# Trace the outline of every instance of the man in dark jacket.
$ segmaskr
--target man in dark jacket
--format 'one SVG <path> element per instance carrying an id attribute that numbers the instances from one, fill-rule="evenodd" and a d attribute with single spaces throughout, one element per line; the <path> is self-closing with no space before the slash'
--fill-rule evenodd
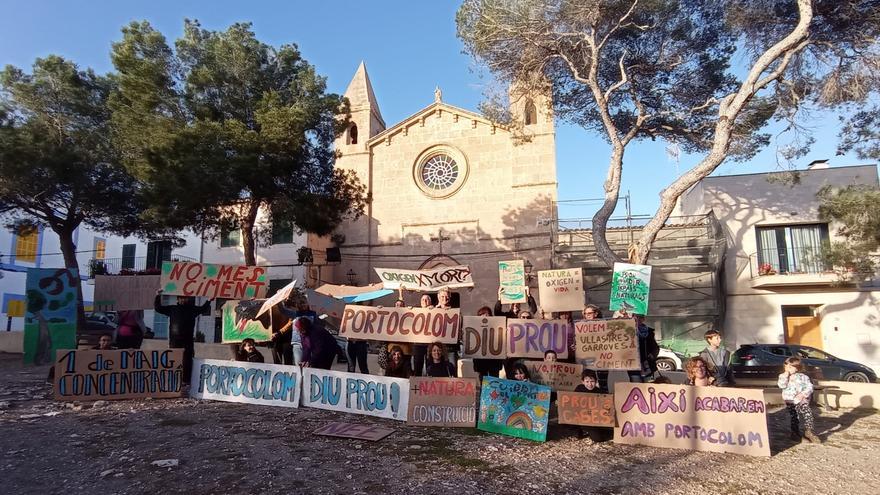
<path id="1" fill-rule="evenodd" d="M 332 366 L 333 362 L 337 355 L 338 351 L 338 347 L 335 338 L 325 329 L 321 326 L 313 323 L 306 317 L 297 317 L 293 322 L 294 331 L 298 331 L 301 338 L 303 355 L 301 363 L 303 367 L 310 367 L 329 370 Z"/>
<path id="2" fill-rule="evenodd" d="M 210 300 L 200 306 L 196 306 L 192 297 L 179 296 L 177 304 L 166 306 L 161 304 L 161 295 L 163 291 L 159 289 L 154 301 L 154 309 L 158 313 L 169 317 L 169 348 L 184 348 L 184 357 L 182 383 L 189 385 L 194 353 L 194 333 L 196 318 L 210 310 L 211 304 Z"/>
<path id="3" fill-rule="evenodd" d="M 629 371 L 630 382 L 644 382 L 646 377 L 654 374 L 657 370 L 656 360 L 659 353 L 659 346 L 655 337 L 655 329 L 647 326 L 645 322 L 645 315 L 635 314 L 634 317 L 637 325 L 636 332 L 638 340 L 641 366 L 641 371 Z"/>

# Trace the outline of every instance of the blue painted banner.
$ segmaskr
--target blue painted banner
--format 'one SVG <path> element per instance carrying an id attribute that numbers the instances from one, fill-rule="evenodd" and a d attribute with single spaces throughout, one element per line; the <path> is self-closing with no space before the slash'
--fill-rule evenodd
<path id="1" fill-rule="evenodd" d="M 404 379 L 334 371 L 311 368 L 303 368 L 303 406 L 380 417 L 402 421 L 406 421 L 409 401 L 409 380 Z"/>
<path id="2" fill-rule="evenodd" d="M 269 364 L 207 359 L 194 359 L 191 380 L 190 396 L 194 398 L 295 408 L 299 406 L 302 374 L 299 367 Z"/>
<path id="3" fill-rule="evenodd" d="M 27 272 L 26 287 L 27 307 L 24 329 L 24 363 L 41 365 L 53 363 L 58 349 L 76 349 L 77 303 L 77 288 L 80 282 L 77 269 L 55 268 L 29 268 Z"/>

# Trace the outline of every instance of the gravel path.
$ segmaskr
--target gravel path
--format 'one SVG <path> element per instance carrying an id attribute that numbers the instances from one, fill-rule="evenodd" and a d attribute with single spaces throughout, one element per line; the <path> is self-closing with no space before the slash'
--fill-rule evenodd
<path id="1" fill-rule="evenodd" d="M 816 425 L 825 445 L 797 444 L 788 439 L 786 411 L 773 410 L 770 417 L 773 457 L 764 458 L 598 443 L 579 439 L 576 430 L 552 424 L 548 442 L 543 444 L 466 429 L 415 428 L 391 421 L 306 408 L 290 409 L 182 399 L 72 403 L 53 402 L 45 368 L 22 368 L 8 357 L 0 357 L 0 475 L 4 494 L 81 493 L 169 493 L 206 494 L 233 493 L 458 494 L 500 493 L 689 494 L 786 494 L 794 492 L 864 494 L 880 494 L 880 414 L 853 410 L 821 411 Z M 312 431 L 332 420 L 392 427 L 396 433 L 376 443 L 311 435 Z M 177 467 L 156 467 L 154 460 L 177 459 Z"/>

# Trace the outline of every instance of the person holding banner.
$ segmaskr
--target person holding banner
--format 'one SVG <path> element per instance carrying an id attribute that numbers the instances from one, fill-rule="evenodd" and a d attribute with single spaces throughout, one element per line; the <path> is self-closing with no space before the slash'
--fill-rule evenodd
<path id="1" fill-rule="evenodd" d="M 422 376 L 425 364 L 428 348 L 427 344 L 411 344 L 413 365 L 412 372 L 413 376 Z M 420 307 L 425 308 L 432 308 L 434 307 L 431 296 L 428 294 L 423 294 L 420 298 Z M 448 297 L 448 292 L 446 294 Z"/>
<path id="2" fill-rule="evenodd" d="M 518 381 L 522 381 L 531 382 L 530 372 L 527 366 L 521 361 L 517 361 L 512 367 L 512 374 L 513 380 Z"/>
<path id="3" fill-rule="evenodd" d="M 338 350 L 335 338 L 325 329 L 318 325 L 313 324 L 311 320 L 306 317 L 298 317 L 292 321 L 295 331 L 299 333 L 302 344 L 303 353 L 301 366 L 330 370 L 337 355 Z"/>
<path id="4" fill-rule="evenodd" d="M 512 303 L 510 306 L 509 311 L 505 312 L 502 309 L 501 297 L 502 293 L 502 288 L 498 288 L 498 297 L 494 309 L 494 316 L 503 316 L 514 319 L 517 318 L 526 319 L 530 319 L 533 315 L 537 313 L 537 303 L 530 293 L 529 287 L 525 286 L 525 292 L 527 296 L 528 311 L 522 310 L 522 312 L 520 303 Z M 528 313 L 528 316 L 523 316 L 521 315 Z"/>
<path id="5" fill-rule="evenodd" d="M 169 348 L 184 348 L 182 383 L 188 386 L 190 382 L 194 353 L 194 332 L 196 320 L 200 315 L 210 311 L 211 305 L 211 300 L 207 300 L 203 305 L 196 307 L 194 297 L 177 296 L 177 305 L 161 305 L 161 295 L 163 290 L 159 289 L 154 300 L 154 309 L 157 313 L 167 316 L 169 320 Z"/>
<path id="6" fill-rule="evenodd" d="M 637 334 L 641 366 L 641 371 L 628 371 L 630 382 L 634 382 L 645 383 L 645 377 L 653 375 L 657 370 L 656 359 L 659 352 L 659 346 L 655 337 L 655 330 L 645 324 L 645 315 L 635 314 L 634 317 L 637 327 Z"/>
<path id="7" fill-rule="evenodd" d="M 146 326 L 143 321 L 142 312 L 138 310 L 129 310 L 125 311 L 121 311 L 119 315 L 119 324 L 117 328 L 116 341 L 117 347 L 121 349 L 139 349 L 142 342 Z"/>
<path id="8" fill-rule="evenodd" d="M 689 359 L 685 366 L 685 369 L 687 377 L 685 384 L 695 386 L 709 386 L 714 384 L 715 379 L 712 375 L 706 362 L 702 357 L 694 357 Z"/>
<path id="9" fill-rule="evenodd" d="M 256 348 L 256 343 L 254 339 L 250 338 L 244 338 L 242 341 L 240 350 L 236 357 L 236 361 L 250 362 L 255 363 L 264 363 L 264 357 Z"/>
<path id="10" fill-rule="evenodd" d="M 457 376 L 456 370 L 452 363 L 449 362 L 447 352 L 444 345 L 439 342 L 435 342 L 429 345 L 428 351 L 429 359 L 426 368 L 426 376 L 433 377 L 448 377 L 453 378 Z"/>
<path id="11" fill-rule="evenodd" d="M 473 358 L 473 365 L 474 369 L 479 375 L 479 379 L 482 380 L 483 376 L 487 376 L 498 377 L 503 364 L 503 360 L 497 359 L 491 359 Z M 487 306 L 483 306 L 477 311 L 477 316 L 485 317 L 489 317 L 493 316 L 492 309 Z"/>
<path id="12" fill-rule="evenodd" d="M 412 374 L 409 361 L 405 357 L 401 348 L 395 345 L 391 349 L 385 371 L 385 377 L 405 378 L 408 379 Z"/>

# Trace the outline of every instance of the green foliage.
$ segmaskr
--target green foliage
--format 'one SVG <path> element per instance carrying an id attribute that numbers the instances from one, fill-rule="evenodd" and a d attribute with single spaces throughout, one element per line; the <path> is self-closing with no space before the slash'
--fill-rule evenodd
<path id="1" fill-rule="evenodd" d="M 6 216 L 10 224 L 30 223 L 48 226 L 65 240 L 82 222 L 100 231 L 123 233 L 130 231 L 137 206 L 133 194 L 135 183 L 123 168 L 118 166 L 115 153 L 108 138 L 110 112 L 106 105 L 113 84 L 111 79 L 96 75 L 90 70 L 80 70 L 76 65 L 56 55 L 34 61 L 31 75 L 13 66 L 7 66 L 0 75 L 0 213 Z"/>
<path id="2" fill-rule="evenodd" d="M 326 82 L 300 54 L 295 44 L 274 48 L 257 40 L 249 24 L 234 24 L 225 31 L 206 31 L 195 21 L 186 21 L 183 35 L 171 50 L 164 37 L 145 22 L 133 23 L 123 29 L 123 39 L 113 45 L 112 56 L 119 88 L 111 97 L 114 140 L 123 151 L 124 164 L 145 183 L 144 193 L 150 205 L 141 218 L 149 226 L 163 226 L 170 234 L 186 227 L 216 235 L 224 224 L 235 223 L 241 227 L 247 255 L 253 256 L 253 244 L 248 241 L 255 235 L 269 238 L 272 229 L 258 230 L 253 223 L 257 207 L 268 207 L 277 215 L 292 220 L 300 229 L 321 234 L 330 233 L 344 217 L 363 213 L 364 189 L 353 175 L 334 170 L 333 140 L 347 126 L 348 106 L 341 96 L 326 92 Z"/>
<path id="3" fill-rule="evenodd" d="M 34 314 L 40 311 L 45 308 L 48 302 L 44 295 L 39 291 L 31 289 L 26 291 L 27 305 L 27 312 Z"/>
<path id="4" fill-rule="evenodd" d="M 817 195 L 820 200 L 819 213 L 821 219 L 839 223 L 837 234 L 844 238 L 845 242 L 835 242 L 825 246 L 821 253 L 823 260 L 831 266 L 839 267 L 844 277 L 870 277 L 874 275 L 878 267 L 878 250 L 880 250 L 880 190 L 862 185 L 854 185 L 839 189 L 826 186 Z"/>

